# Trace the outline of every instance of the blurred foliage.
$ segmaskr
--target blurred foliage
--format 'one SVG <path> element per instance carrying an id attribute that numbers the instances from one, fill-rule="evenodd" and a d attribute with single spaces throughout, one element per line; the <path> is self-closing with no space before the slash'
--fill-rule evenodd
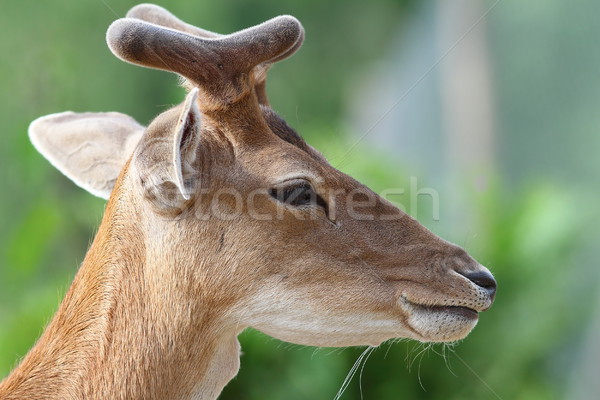
<path id="1" fill-rule="evenodd" d="M 56 308 L 82 258 L 102 214 L 103 202 L 75 187 L 50 166 L 30 145 L 26 133 L 29 122 L 41 115 L 71 109 L 75 111 L 121 111 L 143 123 L 183 97 L 183 90 L 176 87 L 176 79 L 168 74 L 127 65 L 112 56 L 104 43 L 105 27 L 137 2 L 129 1 L 20 0 L 0 2 L 0 48 L 5 56 L 0 64 L 1 91 L 0 108 L 4 139 L 0 149 L 1 175 L 4 192 L 0 199 L 0 376 L 4 376 L 29 349 Z M 471 192 L 478 235 L 467 242 L 467 249 L 494 272 L 499 282 L 499 295 L 492 310 L 482 315 L 480 324 L 466 340 L 455 346 L 426 346 L 412 342 L 389 343 L 373 352 L 346 391 L 342 399 L 561 399 L 566 377 L 562 371 L 574 360 L 567 355 L 579 343 L 590 291 L 597 274 L 577 258 L 591 224 L 583 210 L 594 209 L 593 201 L 570 195 L 549 183 L 534 183 L 522 189 L 507 189 L 499 176 L 497 184 L 483 194 Z M 271 100 L 277 110 L 336 165 L 353 142 L 344 133 L 341 121 L 347 88 L 362 70 L 378 59 L 391 32 L 410 15 L 412 1 L 380 0 L 367 3 L 356 0 L 315 1 L 269 0 L 201 2 L 177 0 L 164 5 L 189 22 L 220 32 L 230 32 L 287 12 L 300 18 L 307 30 L 306 46 L 292 59 L 274 67 L 268 80 Z M 222 399 L 333 399 L 351 368 L 364 349 L 317 349 L 281 343 L 249 329 L 240 338 L 244 352 L 240 374 L 225 388 Z M 362 145 L 341 168 L 376 190 L 391 187 L 409 187 L 400 167 Z"/>

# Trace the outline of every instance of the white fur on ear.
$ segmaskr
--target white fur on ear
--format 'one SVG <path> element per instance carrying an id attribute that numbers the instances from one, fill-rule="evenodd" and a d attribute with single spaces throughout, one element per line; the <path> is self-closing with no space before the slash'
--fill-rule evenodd
<path id="1" fill-rule="evenodd" d="M 185 184 L 184 176 L 184 170 L 187 165 L 191 165 L 195 159 L 197 142 L 198 144 L 201 124 L 201 115 L 197 104 L 198 92 L 198 88 L 194 88 L 187 95 L 177 122 L 173 144 L 173 162 L 175 173 L 175 183 L 180 191 L 184 199 L 189 200 L 190 194 Z"/>
<path id="2" fill-rule="evenodd" d="M 143 133 L 145 128 L 129 116 L 117 112 L 99 113 L 84 113 L 64 112 L 40 117 L 31 123 L 28 130 L 29 136 L 35 148 L 55 167 L 80 187 L 101 198 L 108 199 L 121 170 L 133 152 Z"/>

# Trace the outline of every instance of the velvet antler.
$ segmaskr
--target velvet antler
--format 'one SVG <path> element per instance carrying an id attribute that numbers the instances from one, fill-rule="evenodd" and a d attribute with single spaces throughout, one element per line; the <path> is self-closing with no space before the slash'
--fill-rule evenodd
<path id="1" fill-rule="evenodd" d="M 179 31 L 202 38 L 213 39 L 223 38 L 225 35 L 206 30 L 187 23 L 181 20 L 164 8 L 153 4 L 140 4 L 130 9 L 126 16 L 128 18 L 134 18 Z M 293 55 L 302 45 L 304 38 L 304 30 L 300 27 L 300 33 L 294 45 L 288 50 L 277 57 L 254 67 L 252 71 L 255 82 L 255 91 L 261 105 L 269 105 L 268 99 L 266 93 L 266 81 L 267 71 L 274 62 L 280 61 Z"/>
<path id="2" fill-rule="evenodd" d="M 186 78 L 203 92 L 202 100 L 204 109 L 222 109 L 236 102 L 257 87 L 257 96 L 266 102 L 264 91 L 265 72 L 270 64 L 285 58 L 292 54 L 301 44 L 303 36 L 303 29 L 299 21 L 290 16 L 280 16 L 253 27 L 228 35 L 220 35 L 191 26 L 181 21 L 160 7 L 149 5 L 141 5 L 130 11 L 129 17 L 115 21 L 109 28 L 107 34 L 107 42 L 112 52 L 124 61 L 143 66 L 175 72 Z M 140 17 L 147 18 L 156 23 L 139 19 Z"/>

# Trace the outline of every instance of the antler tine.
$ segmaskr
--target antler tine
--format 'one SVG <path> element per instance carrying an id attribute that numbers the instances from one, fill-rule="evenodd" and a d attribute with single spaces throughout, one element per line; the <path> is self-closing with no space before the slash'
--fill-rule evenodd
<path id="1" fill-rule="evenodd" d="M 200 37 L 212 39 L 213 38 L 220 38 L 224 36 L 220 34 L 205 30 L 184 22 L 164 8 L 157 5 L 145 3 L 137 5 L 130 9 L 126 14 L 126 18 L 133 18 L 138 19 L 158 25 L 176 30 Z"/>
<path id="2" fill-rule="evenodd" d="M 255 90 L 259 103 L 268 106 L 269 104 L 266 89 L 266 81 L 267 73 L 272 64 L 283 60 L 291 56 L 302 46 L 304 39 L 304 29 L 301 27 L 300 33 L 296 42 L 291 48 L 279 56 L 272 59 L 267 62 L 260 65 L 255 68 L 255 77 L 256 81 L 255 86 Z"/>
<path id="3" fill-rule="evenodd" d="M 164 8 L 153 4 L 139 4 L 130 9 L 126 16 L 128 18 L 134 18 L 176 30 L 196 36 L 209 39 L 222 38 L 226 36 L 197 27 L 181 20 Z M 272 59 L 255 67 L 253 70 L 255 81 L 255 89 L 259 102 L 264 105 L 268 105 L 268 100 L 266 94 L 266 75 L 268 70 L 273 63 L 280 61 L 293 55 L 302 45 L 304 38 L 304 31 L 301 26 L 300 33 L 295 44 L 287 51 Z"/>
<path id="4" fill-rule="evenodd" d="M 183 21 L 164 8 L 155 4 L 144 3 L 135 6 L 128 11 L 125 18 L 134 18 L 183 32 L 203 38 L 211 39 L 224 37 L 225 35 L 206 30 L 187 23 Z M 277 62 L 289 57 L 295 53 L 301 46 L 304 40 L 304 30 L 300 25 L 301 31 L 296 43 L 289 50 L 277 57 L 269 61 L 269 63 Z"/>
<path id="5" fill-rule="evenodd" d="M 112 53 L 127 62 L 152 68 L 166 70 L 178 73 L 189 80 L 207 94 L 205 101 L 213 104 L 207 104 L 205 108 L 221 108 L 235 102 L 251 90 L 253 83 L 250 78 L 250 72 L 256 66 L 278 59 L 296 45 L 304 30 L 298 20 L 290 16 L 280 16 L 248 29 L 213 39 L 204 38 L 132 18 L 119 19 L 108 28 L 107 41 Z"/>

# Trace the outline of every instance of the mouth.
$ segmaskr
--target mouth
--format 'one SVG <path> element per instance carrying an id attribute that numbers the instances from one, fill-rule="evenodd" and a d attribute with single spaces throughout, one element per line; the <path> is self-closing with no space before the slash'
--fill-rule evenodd
<path id="1" fill-rule="evenodd" d="M 399 302 L 407 315 L 407 323 L 416 334 L 415 339 L 425 342 L 449 342 L 462 339 L 474 328 L 478 321 L 479 314 L 478 310 L 465 306 L 445 305 L 426 305 L 413 302 L 402 296 Z"/>
<path id="2" fill-rule="evenodd" d="M 457 317 L 461 317 L 470 320 L 478 320 L 478 311 L 467 307 L 461 306 L 438 306 L 422 305 L 408 301 L 407 302 L 414 308 L 421 312 L 431 314 L 449 314 Z"/>

